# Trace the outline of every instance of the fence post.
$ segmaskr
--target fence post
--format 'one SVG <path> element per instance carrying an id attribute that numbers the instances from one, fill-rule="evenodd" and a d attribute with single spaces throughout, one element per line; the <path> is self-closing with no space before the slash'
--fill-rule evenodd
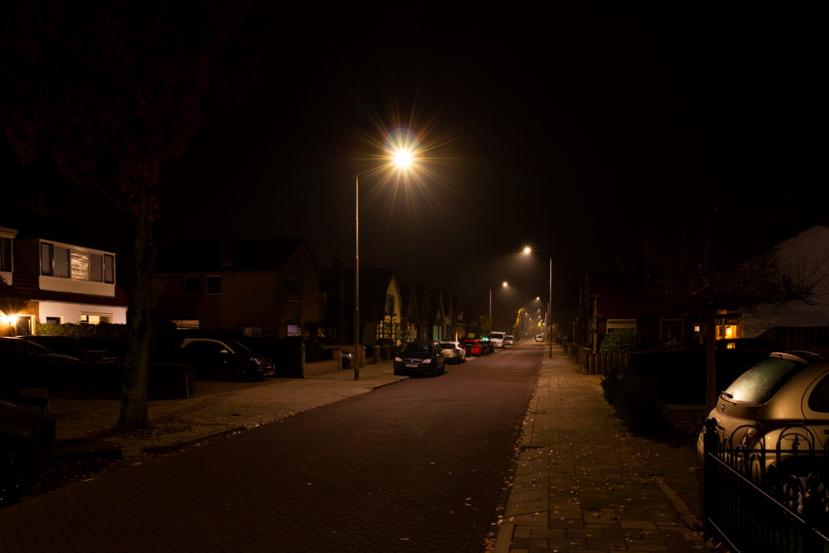
<path id="1" fill-rule="evenodd" d="M 716 491 L 716 482 L 714 476 L 716 467 L 712 465 L 709 454 L 713 454 L 717 452 L 720 442 L 716 429 L 717 425 L 716 419 L 709 418 L 704 422 L 703 439 L 703 457 L 702 464 L 700 504 L 705 537 L 711 536 L 711 525 L 709 521 L 711 517 L 717 511 L 711 507 Z"/>

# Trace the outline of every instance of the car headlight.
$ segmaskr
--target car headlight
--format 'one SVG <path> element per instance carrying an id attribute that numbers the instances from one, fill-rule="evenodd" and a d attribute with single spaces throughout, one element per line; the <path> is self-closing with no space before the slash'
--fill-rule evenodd
<path id="1" fill-rule="evenodd" d="M 432 363 L 432 359 L 430 358 L 426 359 L 423 359 L 422 362 L 424 364 L 430 364 Z"/>
<path id="2" fill-rule="evenodd" d="M 394 360 L 394 362 L 402 362 L 402 358 L 400 357 L 395 357 Z"/>

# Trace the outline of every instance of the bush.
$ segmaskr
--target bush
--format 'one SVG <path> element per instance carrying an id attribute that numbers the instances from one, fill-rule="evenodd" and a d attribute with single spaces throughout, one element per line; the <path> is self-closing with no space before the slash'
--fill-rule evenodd
<path id="1" fill-rule="evenodd" d="M 615 391 L 613 404 L 619 417 L 624 420 L 632 431 L 644 434 L 659 434 L 666 430 L 664 406 L 660 400 L 658 383 L 653 379 L 645 376 L 627 374 L 618 379 Z"/>
<path id="2" fill-rule="evenodd" d="M 616 372 L 603 376 L 601 384 L 605 399 L 610 405 L 614 404 L 617 394 L 619 386 L 619 378 Z"/>
<path id="3" fill-rule="evenodd" d="M 96 324 L 74 324 L 70 323 L 60 324 L 46 324 L 38 323 L 36 326 L 36 331 L 38 335 L 49 336 L 92 337 L 117 338 L 124 338 L 126 335 L 126 325 L 120 324 L 110 324 L 106 323 Z"/>
<path id="4" fill-rule="evenodd" d="M 600 352 L 604 353 L 623 352 L 628 352 L 637 349 L 640 344 L 641 340 L 640 334 L 634 330 L 617 330 L 608 334 L 603 340 L 600 347 Z"/>

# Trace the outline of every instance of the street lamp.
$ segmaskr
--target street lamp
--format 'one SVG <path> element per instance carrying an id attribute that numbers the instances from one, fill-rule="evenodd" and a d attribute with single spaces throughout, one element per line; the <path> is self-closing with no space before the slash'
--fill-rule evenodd
<path id="1" fill-rule="evenodd" d="M 489 288 L 489 322 L 490 328 L 489 327 L 490 334 L 494 327 L 493 317 L 492 304 L 492 288 Z M 503 288 L 508 288 L 510 284 L 506 281 L 502 281 L 501 286 Z"/>
<path id="2" fill-rule="evenodd" d="M 359 173 L 355 177 L 355 268 L 354 291 L 354 354 L 352 362 L 354 369 L 354 380 L 359 380 L 360 353 L 360 323 L 359 306 L 360 302 L 359 293 Z M 388 159 L 393 167 L 402 173 L 407 171 L 414 165 L 416 158 L 416 151 L 409 144 L 400 144 L 387 151 Z"/>
<path id="3" fill-rule="evenodd" d="M 547 328 L 549 343 L 549 347 L 548 352 L 549 358 L 552 358 L 552 342 L 553 338 L 552 333 L 552 314 L 551 310 L 552 300 L 552 258 L 550 255 L 549 260 L 549 290 L 548 295 L 547 318 Z M 523 249 L 523 255 L 531 255 L 533 251 L 532 246 L 526 245 Z"/>

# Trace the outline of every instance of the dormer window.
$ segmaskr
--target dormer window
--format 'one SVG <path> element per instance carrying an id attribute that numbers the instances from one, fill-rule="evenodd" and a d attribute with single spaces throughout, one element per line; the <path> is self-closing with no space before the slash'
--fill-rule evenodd
<path id="1" fill-rule="evenodd" d="M 110 254 L 97 253 L 81 249 L 72 248 L 47 242 L 41 242 L 40 257 L 41 275 L 63 278 L 80 281 L 103 282 L 113 284 L 115 279 L 114 256 Z"/>

